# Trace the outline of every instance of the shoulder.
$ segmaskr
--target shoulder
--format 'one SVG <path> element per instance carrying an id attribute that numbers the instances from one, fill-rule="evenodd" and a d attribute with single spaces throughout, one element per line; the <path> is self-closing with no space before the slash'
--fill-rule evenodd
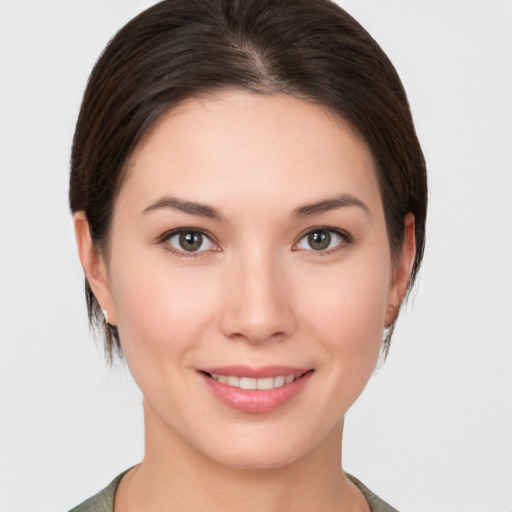
<path id="1" fill-rule="evenodd" d="M 364 496 L 368 503 L 372 512 L 399 512 L 395 508 L 390 505 L 380 498 L 369 489 L 360 481 L 356 478 L 351 475 L 347 474 L 347 476 L 361 492 Z"/>
<path id="2" fill-rule="evenodd" d="M 70 512 L 113 512 L 114 508 L 114 499 L 117 488 L 126 471 L 119 475 L 104 489 L 94 496 L 88 499 L 81 504 L 69 511 Z"/>

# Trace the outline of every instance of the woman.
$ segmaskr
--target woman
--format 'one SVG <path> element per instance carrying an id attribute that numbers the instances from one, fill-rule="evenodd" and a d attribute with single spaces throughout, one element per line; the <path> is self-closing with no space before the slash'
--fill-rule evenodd
<path id="1" fill-rule="evenodd" d="M 86 293 L 91 321 L 103 320 L 107 355 L 122 354 L 144 397 L 145 455 L 143 462 L 115 479 L 105 490 L 78 507 L 75 511 L 230 510 L 394 510 L 353 477 L 344 474 L 340 460 L 344 415 L 366 385 L 381 353 L 386 354 L 399 309 L 418 272 L 423 253 L 427 194 L 425 165 L 400 79 L 381 49 L 356 21 L 333 3 L 323 0 L 168 0 L 155 5 L 127 24 L 111 41 L 92 72 L 78 119 L 72 154 L 70 196 L 79 253 L 86 277 Z"/>

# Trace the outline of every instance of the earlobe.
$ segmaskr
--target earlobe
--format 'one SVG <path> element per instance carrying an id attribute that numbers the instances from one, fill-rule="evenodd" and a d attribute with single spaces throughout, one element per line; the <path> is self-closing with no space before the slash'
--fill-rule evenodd
<path id="1" fill-rule="evenodd" d="M 115 322 L 115 311 L 107 271 L 107 267 L 102 253 L 94 244 L 91 237 L 89 225 L 84 211 L 78 211 L 73 216 L 75 235 L 79 256 L 86 278 L 93 293 L 100 305 L 101 309 L 108 312 L 110 322 Z"/>
<path id="2" fill-rule="evenodd" d="M 402 248 L 394 265 L 392 282 L 390 290 L 385 324 L 387 328 L 393 323 L 397 316 L 403 299 L 407 290 L 412 269 L 416 253 L 415 226 L 415 219 L 413 213 L 408 213 L 404 220 L 404 235 Z"/>

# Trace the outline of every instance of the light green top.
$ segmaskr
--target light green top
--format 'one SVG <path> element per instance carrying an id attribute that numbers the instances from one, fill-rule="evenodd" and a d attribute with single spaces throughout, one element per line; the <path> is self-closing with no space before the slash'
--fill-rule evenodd
<path id="1" fill-rule="evenodd" d="M 117 488 L 126 471 L 114 479 L 106 488 L 97 494 L 71 510 L 70 512 L 114 512 L 114 499 Z M 392 507 L 377 496 L 365 486 L 357 479 L 351 475 L 347 475 L 350 479 L 360 490 L 368 502 L 372 512 L 399 512 Z"/>

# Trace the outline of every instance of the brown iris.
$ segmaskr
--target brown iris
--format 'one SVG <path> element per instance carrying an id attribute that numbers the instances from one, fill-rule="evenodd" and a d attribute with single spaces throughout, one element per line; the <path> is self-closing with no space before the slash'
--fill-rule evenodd
<path id="1" fill-rule="evenodd" d="M 308 236 L 308 242 L 311 248 L 315 250 L 324 250 L 328 248 L 331 242 L 331 234 L 327 231 L 313 231 Z"/>
<path id="2" fill-rule="evenodd" d="M 182 232 L 179 237 L 179 241 L 180 247 L 184 250 L 189 252 L 196 251 L 202 246 L 203 240 L 203 235 L 199 232 L 187 231 L 189 232 Z"/>

